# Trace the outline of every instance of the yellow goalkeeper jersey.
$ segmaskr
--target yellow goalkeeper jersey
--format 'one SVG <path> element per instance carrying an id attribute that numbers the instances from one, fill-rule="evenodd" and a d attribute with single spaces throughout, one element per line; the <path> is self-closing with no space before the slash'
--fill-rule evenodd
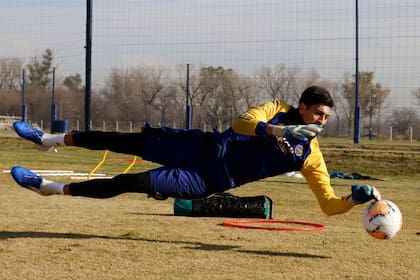
<path id="1" fill-rule="evenodd" d="M 323 212 L 328 215 L 332 215 L 346 212 L 354 206 L 348 200 L 342 197 L 338 197 L 335 193 L 330 182 L 330 177 L 322 154 L 319 145 L 317 138 L 313 138 L 307 145 L 309 145 L 308 149 L 309 153 L 305 157 L 301 166 L 299 166 L 301 171 L 313 193 L 314 193 Z M 265 135 L 265 127 L 269 124 L 280 125 L 303 124 L 304 123 L 298 112 L 298 110 L 283 102 L 284 101 L 275 100 L 249 109 L 233 121 L 232 128 L 235 133 L 251 136 Z M 283 141 L 280 137 L 277 141 Z"/>

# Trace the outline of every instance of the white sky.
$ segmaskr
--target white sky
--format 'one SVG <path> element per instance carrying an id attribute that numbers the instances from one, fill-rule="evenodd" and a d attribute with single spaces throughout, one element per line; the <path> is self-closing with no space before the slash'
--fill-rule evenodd
<path id="1" fill-rule="evenodd" d="M 345 72 L 354 73 L 355 1 L 345 0 L 188 0 L 93 0 L 93 86 L 99 86 L 112 68 L 124 68 L 145 63 L 169 65 L 186 63 L 230 67 L 239 72 L 252 75 L 258 68 L 282 63 L 288 66 L 296 66 L 304 70 L 316 69 L 325 80 L 341 80 Z M 417 107 L 410 92 L 420 86 L 420 0 L 359 0 L 359 71 L 374 71 L 376 80 L 391 90 L 390 105 L 397 107 Z M 53 50 L 58 75 L 63 77 L 78 72 L 84 76 L 86 7 L 86 0 L 1 0 L 0 5 L 0 35 L 2 42 L 0 49 L 0 57 L 20 57 L 28 64 L 33 57 L 40 56 L 48 47 Z"/>

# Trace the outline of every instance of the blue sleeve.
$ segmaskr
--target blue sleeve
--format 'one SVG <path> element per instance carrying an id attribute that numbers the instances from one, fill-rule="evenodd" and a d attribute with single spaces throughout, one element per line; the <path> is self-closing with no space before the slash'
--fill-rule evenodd
<path id="1" fill-rule="evenodd" d="M 266 135 L 266 128 L 268 124 L 269 123 L 259 121 L 255 129 L 255 134 L 260 136 L 262 135 Z"/>

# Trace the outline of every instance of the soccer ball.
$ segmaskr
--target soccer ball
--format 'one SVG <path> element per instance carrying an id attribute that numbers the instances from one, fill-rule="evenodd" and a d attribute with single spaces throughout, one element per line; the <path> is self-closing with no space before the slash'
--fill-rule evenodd
<path id="1" fill-rule="evenodd" d="M 363 224 L 367 232 L 372 236 L 377 239 L 389 239 L 393 237 L 398 233 L 401 228 L 402 224 L 402 216 L 400 211 L 398 207 L 392 202 L 388 200 L 379 200 L 371 204 L 365 209 L 363 217 Z"/>

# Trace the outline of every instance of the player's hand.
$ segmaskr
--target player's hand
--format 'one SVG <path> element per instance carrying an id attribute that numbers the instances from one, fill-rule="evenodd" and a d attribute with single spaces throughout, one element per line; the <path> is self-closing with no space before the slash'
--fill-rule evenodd
<path id="1" fill-rule="evenodd" d="M 323 126 L 315 124 L 309 124 L 307 125 L 299 125 L 281 126 L 275 125 L 274 124 L 272 133 L 273 135 L 288 138 L 289 134 L 290 135 L 295 138 L 302 141 L 306 141 L 309 139 L 313 138 L 323 130 Z"/>
<path id="2" fill-rule="evenodd" d="M 379 192 L 374 186 L 356 184 L 351 187 L 351 198 L 355 204 L 362 204 L 372 199 L 377 200 L 381 200 L 381 196 Z"/>

